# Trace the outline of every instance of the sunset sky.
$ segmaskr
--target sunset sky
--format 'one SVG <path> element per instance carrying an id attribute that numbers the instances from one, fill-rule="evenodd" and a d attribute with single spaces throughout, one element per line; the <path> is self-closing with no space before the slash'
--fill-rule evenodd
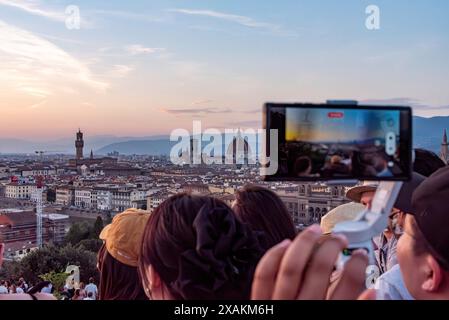
<path id="1" fill-rule="evenodd" d="M 349 110 L 327 109 L 286 109 L 286 141 L 304 141 L 317 143 L 324 142 L 338 142 L 342 143 L 358 141 L 362 141 L 370 139 L 386 139 L 387 133 L 394 133 L 398 138 L 400 123 L 400 111 Z"/>
<path id="2" fill-rule="evenodd" d="M 88 1 L 0 0 L 0 138 L 41 139 L 69 137 L 80 127 L 91 135 L 144 136 L 156 134 L 168 134 L 175 128 L 191 129 L 193 120 L 202 120 L 205 128 L 259 127 L 261 106 L 265 102 L 320 102 L 330 99 L 351 99 L 374 103 L 389 103 L 415 106 L 415 114 L 424 116 L 449 115 L 449 1 L 363 0 L 291 0 L 269 1 L 252 0 L 176 1 Z M 370 31 L 365 26 L 365 9 L 370 3 L 380 7 L 380 30 Z M 80 30 L 69 30 L 64 23 L 67 17 L 65 10 L 68 5 L 78 5 L 81 15 Z"/>

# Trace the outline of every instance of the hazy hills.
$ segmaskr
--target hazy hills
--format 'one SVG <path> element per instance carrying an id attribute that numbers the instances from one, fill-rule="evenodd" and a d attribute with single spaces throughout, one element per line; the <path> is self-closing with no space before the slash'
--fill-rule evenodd
<path id="1" fill-rule="evenodd" d="M 170 142 L 168 136 L 128 137 L 118 137 L 110 135 L 98 136 L 94 136 L 90 137 L 86 134 L 84 152 L 87 157 L 92 148 L 95 154 L 106 154 L 115 151 L 125 155 L 136 154 L 145 154 L 154 155 L 169 154 L 171 147 L 177 142 Z M 440 149 L 444 128 L 449 129 L 449 116 L 443 117 L 424 118 L 415 116 L 413 120 L 414 126 L 414 146 L 431 150 L 438 153 Z M 37 150 L 47 151 L 50 153 L 57 153 L 74 154 L 74 137 L 72 138 L 66 138 L 49 141 L 42 141 L 38 142 L 16 139 L 0 139 L 0 153 L 33 153 Z"/>

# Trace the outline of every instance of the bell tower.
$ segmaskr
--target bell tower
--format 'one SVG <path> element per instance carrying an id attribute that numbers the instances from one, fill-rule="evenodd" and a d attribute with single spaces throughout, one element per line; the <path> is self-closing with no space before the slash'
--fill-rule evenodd
<path id="1" fill-rule="evenodd" d="M 80 130 L 76 133 L 76 139 L 75 143 L 76 151 L 76 159 L 79 160 L 83 159 L 83 149 L 84 145 L 83 134 Z"/>

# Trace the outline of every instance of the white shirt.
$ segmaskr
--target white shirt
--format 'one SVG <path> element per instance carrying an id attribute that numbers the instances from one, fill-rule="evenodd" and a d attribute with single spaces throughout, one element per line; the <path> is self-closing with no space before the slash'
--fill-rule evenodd
<path id="1" fill-rule="evenodd" d="M 21 287 L 17 287 L 16 289 L 16 293 L 19 294 L 23 294 L 24 292 L 24 291 Z"/>
<path id="2" fill-rule="evenodd" d="M 9 294 L 9 292 L 7 288 L 5 286 L 1 285 L 0 288 L 0 294 Z"/>
<path id="3" fill-rule="evenodd" d="M 51 294 L 52 287 L 51 283 L 50 285 L 45 287 L 41 289 L 41 293 L 44 293 Z"/>
<path id="4" fill-rule="evenodd" d="M 405 286 L 399 265 L 397 264 L 388 271 L 380 276 L 377 280 L 375 285 L 377 297 L 377 300 L 414 300 L 413 298 Z"/>
<path id="5" fill-rule="evenodd" d="M 87 295 L 90 292 L 92 292 L 92 300 L 96 300 L 96 298 L 98 290 L 96 285 L 92 283 L 91 283 L 87 285 L 86 284 L 85 290 Z"/>
<path id="6" fill-rule="evenodd" d="M 92 298 L 87 297 L 82 300 L 95 300 Z"/>

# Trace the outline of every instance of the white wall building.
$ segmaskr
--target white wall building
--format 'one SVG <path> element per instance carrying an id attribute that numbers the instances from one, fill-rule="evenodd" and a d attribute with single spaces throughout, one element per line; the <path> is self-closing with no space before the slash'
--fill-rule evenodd
<path id="1" fill-rule="evenodd" d="M 113 190 L 112 205 L 113 209 L 112 210 L 119 212 L 123 211 L 132 207 L 131 198 L 131 191 L 127 190 L 115 190 L 114 192 Z"/>
<path id="2" fill-rule="evenodd" d="M 32 184 L 18 183 L 10 183 L 6 185 L 5 190 L 5 197 L 9 198 L 18 199 L 25 199 L 29 200 L 32 196 L 36 189 L 36 185 Z"/>
<path id="3" fill-rule="evenodd" d="M 70 206 L 74 204 L 74 197 L 75 193 L 73 188 L 67 187 L 58 187 L 56 190 L 56 198 L 55 203 L 62 206 Z"/>
<path id="4" fill-rule="evenodd" d="M 92 208 L 91 189 L 83 188 L 78 188 L 80 189 L 75 189 L 75 206 L 81 208 L 85 209 L 89 209 Z"/>
<path id="5" fill-rule="evenodd" d="M 97 208 L 98 210 L 107 211 L 112 210 L 112 193 L 110 190 L 102 189 L 98 189 L 97 191 L 96 189 L 97 195 Z"/>

